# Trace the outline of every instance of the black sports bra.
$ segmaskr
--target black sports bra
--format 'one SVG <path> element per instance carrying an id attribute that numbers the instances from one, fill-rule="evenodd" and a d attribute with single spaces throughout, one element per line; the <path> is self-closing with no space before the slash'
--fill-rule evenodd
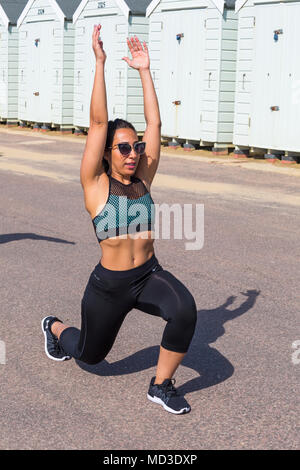
<path id="1" fill-rule="evenodd" d="M 132 176 L 130 184 L 124 184 L 109 175 L 109 191 L 108 198 L 105 205 L 99 214 L 92 219 L 94 228 L 98 241 L 100 242 L 108 238 L 125 234 L 141 232 L 154 230 L 155 214 L 155 206 L 150 194 L 144 184 L 139 178 Z"/>

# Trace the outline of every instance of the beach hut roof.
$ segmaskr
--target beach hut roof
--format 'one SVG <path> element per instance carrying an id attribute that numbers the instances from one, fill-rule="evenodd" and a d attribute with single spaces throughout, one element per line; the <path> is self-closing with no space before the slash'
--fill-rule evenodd
<path id="1" fill-rule="evenodd" d="M 227 8 L 228 9 L 235 9 L 235 6 L 236 0 L 225 0 L 224 4 Z"/>
<path id="2" fill-rule="evenodd" d="M 129 8 L 131 13 L 139 15 L 140 14 L 145 15 L 147 7 L 151 2 L 153 0 L 124 0 L 126 4 L 127 4 Z"/>
<path id="3" fill-rule="evenodd" d="M 146 16 L 146 12 L 147 8 L 154 0 L 115 0 L 117 4 L 125 16 L 128 17 L 130 13 L 134 15 L 141 15 Z M 82 0 L 73 16 L 74 23 L 76 22 L 82 11 L 85 7 L 88 1 L 89 0 Z"/>
<path id="4" fill-rule="evenodd" d="M 0 0 L 0 16 L 5 24 L 8 26 L 8 24 L 16 25 L 18 19 L 22 12 L 25 7 L 28 0 Z"/>
<path id="5" fill-rule="evenodd" d="M 56 1 L 60 8 L 63 12 L 67 20 L 71 20 L 73 19 L 73 15 L 76 10 L 80 4 L 81 2 L 81 0 L 56 0 Z"/>
<path id="6" fill-rule="evenodd" d="M 48 0 L 50 4 L 56 12 L 57 15 L 62 24 L 66 20 L 72 21 L 74 12 L 76 11 L 82 0 Z M 28 0 L 25 3 L 25 7 L 22 12 L 17 21 L 17 26 L 19 28 L 35 0 Z M 10 3 L 22 3 L 13 0 L 9 0 Z M 4 3 L 6 2 L 1 2 Z"/>
<path id="7" fill-rule="evenodd" d="M 3 10 L 2 16 L 6 16 L 11 24 L 17 24 L 18 19 L 29 2 L 29 0 L 0 0 L 0 15 L 1 13 L 1 6 Z M 81 0 L 51 0 L 56 2 L 64 14 L 67 20 L 72 20 L 73 15 L 75 11 L 81 2 Z M 32 1 L 29 3 L 31 4 L 34 2 Z"/>
<path id="8" fill-rule="evenodd" d="M 26 5 L 30 1 L 26 0 L 0 0 L 0 16 L 6 24 L 17 24 L 17 21 L 24 9 Z M 154 0 L 120 0 L 116 3 L 124 3 L 128 6 L 129 10 L 132 14 L 141 15 L 145 15 L 147 8 Z M 58 5 L 64 14 L 67 20 L 72 20 L 74 13 L 81 3 L 88 3 L 81 0 L 54 0 Z M 236 0 L 224 0 L 224 4 L 227 8 L 234 9 L 235 7 Z"/>

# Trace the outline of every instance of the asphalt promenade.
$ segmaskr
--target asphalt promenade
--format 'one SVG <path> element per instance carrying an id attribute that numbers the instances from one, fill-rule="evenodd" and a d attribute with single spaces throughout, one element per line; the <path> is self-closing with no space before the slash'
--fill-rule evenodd
<path id="1" fill-rule="evenodd" d="M 170 271 L 186 285 L 195 297 L 198 313 L 197 328 L 189 351 L 175 374 L 176 385 L 192 406 L 192 412 L 176 417 L 149 401 L 146 396 L 150 379 L 154 375 L 164 323 L 162 319 L 134 310 L 127 316 L 111 352 L 103 362 L 91 367 L 74 360 L 57 364 L 46 357 L 40 325 L 41 318 L 53 313 L 69 324 L 80 328 L 80 301 L 90 273 L 99 260 L 101 254 L 88 213 L 84 209 L 83 195 L 79 179 L 79 170 L 85 138 L 41 134 L 30 131 L 0 128 L 0 276 L 1 316 L 0 339 L 6 350 L 5 360 L 0 363 L 1 390 L 0 449 L 131 449 L 160 450 L 226 449 L 299 449 L 299 390 L 300 356 L 292 344 L 300 340 L 299 317 L 299 244 L 300 174 L 299 165 L 288 168 L 253 160 L 239 161 L 229 156 L 217 158 L 208 152 L 188 154 L 163 148 L 159 169 L 152 186 L 152 196 L 156 203 L 204 204 L 204 246 L 200 251 L 186 250 L 185 240 L 155 240 L 155 252 L 163 267 Z"/>

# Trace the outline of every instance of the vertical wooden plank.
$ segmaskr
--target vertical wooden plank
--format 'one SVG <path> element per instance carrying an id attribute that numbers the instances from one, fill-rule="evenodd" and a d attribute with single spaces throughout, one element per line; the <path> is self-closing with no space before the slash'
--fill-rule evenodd
<path id="1" fill-rule="evenodd" d="M 233 137 L 233 144 L 249 146 L 249 135 L 250 131 L 249 122 L 251 125 L 251 108 L 252 92 L 254 76 L 253 70 L 254 64 L 254 33 L 255 7 L 251 4 L 247 4 L 238 12 L 238 31 L 237 54 L 237 69 L 235 95 Z"/>
<path id="2" fill-rule="evenodd" d="M 9 48 L 8 41 L 8 34 L 7 30 L 4 26 L 0 20 L 0 81 L 0 118 L 5 119 L 8 113 L 8 46 Z"/>

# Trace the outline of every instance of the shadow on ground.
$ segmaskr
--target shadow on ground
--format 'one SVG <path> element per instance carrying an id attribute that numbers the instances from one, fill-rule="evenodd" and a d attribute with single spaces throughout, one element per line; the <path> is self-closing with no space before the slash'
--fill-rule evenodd
<path id="1" fill-rule="evenodd" d="M 240 294 L 246 296 L 246 300 L 236 309 L 230 310 L 227 308 L 235 302 L 236 296 L 229 296 L 225 303 L 214 309 L 208 310 L 199 310 L 197 324 L 193 339 L 189 349 L 181 364 L 194 370 L 200 375 L 177 388 L 183 394 L 200 390 L 215 385 L 224 381 L 233 375 L 234 367 L 227 358 L 209 344 L 214 342 L 225 333 L 224 324 L 246 313 L 253 307 L 260 292 L 256 290 L 249 290 Z M 157 364 L 160 346 L 156 345 L 137 352 L 119 361 L 113 363 L 109 363 L 105 360 L 95 365 L 89 365 L 77 360 L 76 361 L 79 367 L 88 372 L 101 376 L 109 376 L 129 374 L 150 368 Z"/>
<path id="2" fill-rule="evenodd" d="M 14 241 L 22 240 L 24 239 L 41 240 L 59 243 L 71 244 L 75 245 L 76 243 L 65 240 L 58 238 L 50 237 L 46 236 L 38 235 L 34 233 L 12 233 L 10 234 L 1 234 L 0 237 L 0 244 L 8 243 Z"/>

